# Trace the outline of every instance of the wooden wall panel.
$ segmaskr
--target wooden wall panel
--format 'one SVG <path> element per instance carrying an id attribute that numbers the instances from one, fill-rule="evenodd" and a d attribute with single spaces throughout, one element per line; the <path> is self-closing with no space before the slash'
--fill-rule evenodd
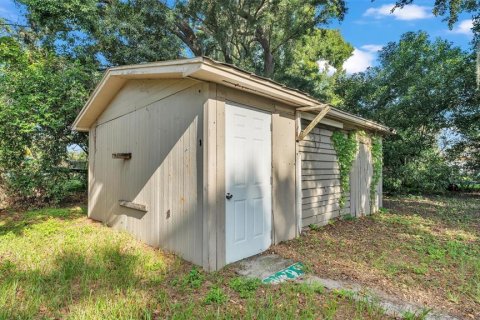
<path id="1" fill-rule="evenodd" d="M 274 232 L 273 243 L 277 243 L 294 238 L 297 234 L 297 220 L 295 212 L 295 162 L 296 158 L 295 149 L 295 116 L 279 113 L 272 113 L 272 171 L 273 183 L 272 187 L 273 221 Z"/>
<path id="2" fill-rule="evenodd" d="M 194 84 L 188 79 L 185 84 L 174 84 L 185 89 L 145 105 L 146 96 L 135 83 L 140 80 L 131 80 L 135 84 L 125 86 L 131 89 L 128 100 L 114 99 L 111 106 L 104 112 L 104 116 L 116 114 L 113 118 L 98 124 L 92 131 L 96 133 L 96 141 L 90 137 L 90 144 L 96 145 L 91 155 L 93 162 L 89 200 L 89 216 L 103 221 L 115 228 L 127 231 L 148 244 L 165 248 L 174 251 L 187 260 L 202 265 L 203 247 L 202 182 L 203 152 L 199 142 L 203 137 L 203 103 L 205 96 L 203 83 Z M 125 200 L 148 206 L 146 213 L 119 206 L 118 200 Z M 131 152 L 133 157 L 129 160 L 112 159 L 112 153 Z M 164 80 L 150 80 L 149 85 L 161 91 L 162 84 L 170 84 Z"/>
<path id="3" fill-rule="evenodd" d="M 100 116 L 97 120 L 97 125 L 101 124 L 127 114 L 146 107 L 157 102 L 174 95 L 201 82 L 190 79 L 171 79 L 151 80 L 146 79 L 142 80 L 131 80 L 126 83 L 118 94 L 114 98 L 110 104 Z"/>
<path id="4" fill-rule="evenodd" d="M 352 202 L 351 211 L 350 211 L 352 215 L 358 217 L 370 214 L 371 212 L 370 188 L 373 171 L 372 164 L 372 158 L 370 150 L 370 143 L 368 138 L 364 138 L 359 140 L 359 147 L 356 159 L 353 164 L 350 177 L 351 189 L 351 198 Z"/>
<path id="5" fill-rule="evenodd" d="M 216 93 L 216 85 L 205 84 L 207 91 L 207 99 L 203 106 L 205 119 L 204 120 L 204 154 L 203 152 L 204 165 L 202 169 L 204 178 L 203 189 L 203 210 L 205 214 L 203 221 L 203 228 L 205 236 L 203 240 L 204 253 L 203 254 L 203 265 L 206 270 L 214 271 L 218 269 L 217 262 L 217 235 L 219 232 L 219 227 L 217 224 L 218 215 L 223 214 L 217 206 L 220 200 L 219 190 L 217 186 L 219 172 L 217 170 L 217 115 L 216 106 L 217 102 Z"/>

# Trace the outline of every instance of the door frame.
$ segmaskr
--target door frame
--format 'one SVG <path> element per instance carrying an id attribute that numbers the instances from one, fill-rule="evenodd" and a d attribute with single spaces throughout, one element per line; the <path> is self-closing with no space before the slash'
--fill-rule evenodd
<path id="1" fill-rule="evenodd" d="M 227 264 L 226 258 L 227 254 L 227 238 L 226 236 L 227 210 L 225 194 L 227 185 L 227 171 L 226 150 L 225 146 L 226 140 L 226 126 L 228 125 L 226 119 L 226 111 L 227 105 L 247 109 L 268 115 L 270 120 L 270 133 L 269 137 L 270 149 L 270 179 L 269 183 L 270 193 L 270 220 L 269 245 L 264 251 L 266 251 L 273 243 L 274 229 L 274 225 L 273 221 L 274 217 L 273 212 L 273 147 L 272 149 L 273 141 L 273 136 L 272 127 L 273 125 L 272 112 L 264 109 L 231 100 L 225 100 L 223 106 L 223 151 L 223 173 L 224 178 L 223 199 L 224 203 L 223 208 L 223 223 L 224 223 L 223 227 L 224 257 L 224 264 Z M 240 260 L 244 259 L 249 257 L 245 257 Z"/>
<path id="2" fill-rule="evenodd" d="M 210 271 L 218 270 L 226 266 L 225 201 L 225 108 L 226 102 L 270 113 L 272 117 L 272 167 L 271 175 L 273 179 L 271 188 L 272 192 L 272 227 L 271 238 L 273 244 L 277 241 L 277 228 L 275 216 L 277 212 L 278 201 L 275 197 L 276 183 L 276 178 L 274 174 L 274 168 L 278 161 L 278 154 L 273 143 L 279 137 L 275 135 L 275 123 L 279 124 L 276 115 L 279 110 L 275 103 L 269 99 L 252 93 L 242 92 L 226 86 L 213 83 L 205 82 L 202 91 L 204 95 L 203 130 L 200 151 L 203 155 L 202 166 L 199 170 L 199 183 L 202 190 L 199 201 L 203 218 L 203 228 L 202 265 L 205 270 Z M 294 207 L 279 210 L 294 210 Z M 290 138 L 290 132 L 286 137 Z M 277 158 L 273 157 L 277 153 Z"/>

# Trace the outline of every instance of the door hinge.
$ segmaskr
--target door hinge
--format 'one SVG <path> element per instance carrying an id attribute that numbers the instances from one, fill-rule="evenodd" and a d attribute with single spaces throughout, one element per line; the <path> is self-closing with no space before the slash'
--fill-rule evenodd
<path id="1" fill-rule="evenodd" d="M 273 176 L 271 176 L 270 179 L 270 185 L 273 185 Z"/>

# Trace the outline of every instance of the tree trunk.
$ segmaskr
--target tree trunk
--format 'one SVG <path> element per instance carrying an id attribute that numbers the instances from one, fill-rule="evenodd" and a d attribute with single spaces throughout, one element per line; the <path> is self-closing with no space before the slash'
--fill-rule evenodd
<path id="1" fill-rule="evenodd" d="M 175 35 L 180 38 L 181 41 L 188 46 L 194 55 L 195 56 L 204 56 L 204 51 L 202 47 L 199 43 L 195 33 L 190 26 L 187 21 L 179 21 L 175 24 L 176 28 L 172 31 Z"/>
<path id="2" fill-rule="evenodd" d="M 266 38 L 264 33 L 262 29 L 261 28 L 257 28 L 255 33 L 255 37 L 256 39 L 260 44 L 263 50 L 264 65 L 263 68 L 263 76 L 269 78 L 273 76 L 275 65 L 274 57 L 272 52 L 271 51 L 269 40 Z"/>
<path id="3" fill-rule="evenodd" d="M 271 52 L 264 49 L 264 68 L 263 72 L 264 76 L 268 78 L 272 78 L 274 71 L 275 63 L 273 54 Z"/>

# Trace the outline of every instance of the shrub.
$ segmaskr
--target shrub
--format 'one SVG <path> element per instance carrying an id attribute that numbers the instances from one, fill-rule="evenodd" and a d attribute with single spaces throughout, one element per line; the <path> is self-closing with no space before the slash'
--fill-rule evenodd
<path id="1" fill-rule="evenodd" d="M 397 192 L 429 192 L 442 191 L 446 190 L 452 179 L 453 170 L 448 164 L 445 158 L 434 149 L 428 149 L 421 152 L 419 156 L 409 160 L 402 166 L 386 168 L 384 175 L 384 186 L 386 190 Z"/>
<path id="2" fill-rule="evenodd" d="M 32 46 L 26 48 L 13 37 L 4 36 L 0 38 L 0 115 L 0 177 L 2 187 L 11 199 L 28 203 L 33 202 L 60 202 L 70 193 L 80 188 L 80 184 L 74 185 L 70 180 L 79 174 L 68 171 L 68 148 L 74 144 L 86 148 L 86 135 L 70 131 L 70 126 L 84 103 L 96 80 L 95 66 L 85 63 L 58 56 L 53 52 Z M 86 176 L 84 172 L 79 181 L 86 181 Z"/>

